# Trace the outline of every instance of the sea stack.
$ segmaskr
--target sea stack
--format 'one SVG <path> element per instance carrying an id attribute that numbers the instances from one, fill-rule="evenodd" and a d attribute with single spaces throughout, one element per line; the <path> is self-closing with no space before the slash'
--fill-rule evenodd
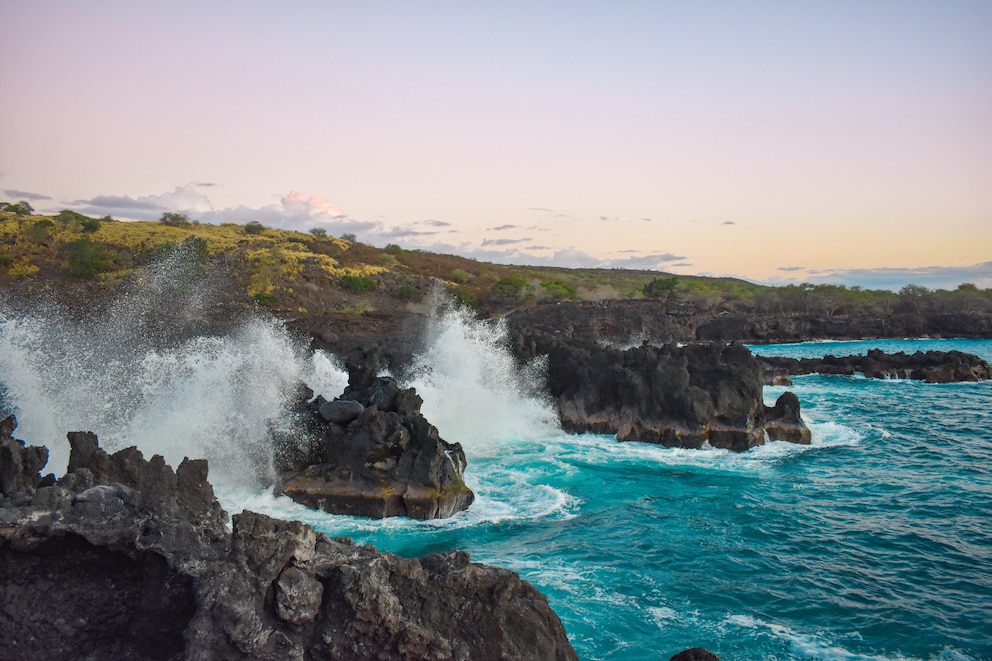
<path id="1" fill-rule="evenodd" d="M 278 442 L 276 455 L 280 491 L 301 504 L 333 513 L 379 518 L 401 516 L 422 519 L 445 518 L 465 509 L 474 501 L 474 494 L 464 482 L 465 454 L 460 444 L 446 442 L 420 412 L 422 400 L 413 388 L 401 389 L 392 377 L 375 377 L 368 366 L 375 361 L 353 359 L 349 360 L 349 386 L 338 399 L 331 402 L 319 397 L 300 407 L 311 433 L 311 440 L 283 439 Z"/>

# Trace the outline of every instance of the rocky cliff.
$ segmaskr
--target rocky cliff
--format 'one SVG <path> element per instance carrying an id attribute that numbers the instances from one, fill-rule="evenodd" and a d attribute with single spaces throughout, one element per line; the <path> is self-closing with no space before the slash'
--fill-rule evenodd
<path id="1" fill-rule="evenodd" d="M 992 379 L 992 368 L 989 363 L 977 356 L 959 351 L 944 352 L 940 351 L 916 352 L 910 355 L 903 352 L 889 354 L 874 348 L 863 356 L 849 356 L 839 357 L 828 355 L 821 358 L 795 358 L 759 356 L 759 360 L 765 368 L 765 383 L 784 383 L 787 376 L 815 373 L 845 375 L 860 373 L 869 378 L 898 378 L 918 380 L 932 383 L 972 382 Z"/>
<path id="2" fill-rule="evenodd" d="M 355 352 L 348 358 L 349 385 L 341 396 L 331 402 L 319 396 L 310 403 L 312 393 L 306 388 L 297 407 L 299 416 L 310 433 L 309 439 L 278 438 L 275 451 L 280 491 L 297 502 L 333 513 L 373 517 L 406 516 L 422 519 L 445 518 L 465 509 L 474 501 L 474 495 L 464 482 L 466 457 L 460 444 L 446 442 L 420 412 L 422 401 L 413 388 L 401 389 L 392 377 L 376 377 L 380 359 L 374 354 Z"/>
<path id="3" fill-rule="evenodd" d="M 539 592 L 512 572 L 476 564 L 462 551 L 407 560 L 341 539 L 331 539 L 298 522 L 284 522 L 247 511 L 234 516 L 231 529 L 207 479 L 207 462 L 186 460 L 174 471 L 158 455 L 147 461 L 134 447 L 108 456 L 90 433 L 70 433 L 70 470 L 59 480 L 37 474 L 47 455 L 45 448 L 32 448 L 12 437 L 16 422 L 9 417 L 0 426 L 0 658 L 9 659 L 385 659 L 416 660 L 577 659 L 560 622 Z"/>
<path id="4" fill-rule="evenodd" d="M 719 344 L 640 346 L 622 349 L 574 338 L 529 334 L 515 337 L 515 353 L 524 361 L 547 355 L 547 388 L 557 407 L 560 421 L 566 432 L 611 434 L 621 441 L 633 440 L 655 443 L 670 447 L 699 448 L 704 444 L 739 452 L 764 443 L 767 438 L 808 444 L 811 435 L 801 419 L 798 399 L 791 395 L 772 408 L 764 406 L 762 395 L 763 367 L 744 346 Z"/>

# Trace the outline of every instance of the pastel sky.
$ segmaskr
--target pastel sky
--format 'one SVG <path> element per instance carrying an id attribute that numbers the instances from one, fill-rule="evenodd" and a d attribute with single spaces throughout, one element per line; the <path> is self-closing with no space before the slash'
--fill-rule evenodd
<path id="1" fill-rule="evenodd" d="M 992 2 L 985 0 L 662 1 L 480 2 L 185 1 L 154 3 L 127 1 L 0 0 L 0 199 L 26 199 L 40 212 L 67 208 L 125 219 L 158 218 L 164 210 L 183 211 L 204 222 L 259 220 L 266 225 L 353 233 L 367 243 L 439 250 L 497 262 L 657 269 L 680 274 L 734 275 L 761 282 L 832 282 L 894 288 L 910 283 L 949 288 L 966 281 L 992 288 Z"/>

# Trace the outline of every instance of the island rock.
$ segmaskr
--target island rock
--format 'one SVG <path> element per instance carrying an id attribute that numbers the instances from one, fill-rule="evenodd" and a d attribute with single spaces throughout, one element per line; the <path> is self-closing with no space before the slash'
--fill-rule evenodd
<path id="1" fill-rule="evenodd" d="M 393 378 L 372 376 L 365 361 L 349 360 L 350 384 L 340 398 L 329 402 L 318 396 L 312 403 L 301 402 L 299 409 L 310 432 L 310 439 L 278 438 L 276 454 L 280 491 L 301 504 L 333 513 L 379 518 L 401 516 L 423 519 L 445 518 L 465 509 L 474 501 L 474 494 L 464 482 L 466 459 L 461 444 L 446 442 L 420 412 L 422 401 L 414 389 L 401 389 Z"/>

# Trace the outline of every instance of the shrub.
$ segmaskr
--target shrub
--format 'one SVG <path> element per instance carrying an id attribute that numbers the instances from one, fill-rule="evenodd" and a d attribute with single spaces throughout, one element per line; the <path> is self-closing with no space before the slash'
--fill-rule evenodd
<path id="1" fill-rule="evenodd" d="M 549 279 L 541 282 L 541 286 L 544 292 L 547 297 L 554 300 L 569 299 L 574 299 L 576 296 L 576 289 L 573 285 L 557 279 Z"/>
<path id="2" fill-rule="evenodd" d="M 91 218 L 87 217 L 82 220 L 80 224 L 81 230 L 85 233 L 93 233 L 99 230 L 101 226 L 101 220 L 96 218 Z"/>
<path id="3" fill-rule="evenodd" d="M 265 230 L 264 225 L 256 221 L 252 221 L 244 225 L 244 233 L 253 235 L 260 234 Z"/>
<path id="4" fill-rule="evenodd" d="M 521 276 L 508 276 L 501 279 L 494 284 L 491 291 L 494 297 L 500 300 L 508 302 L 517 302 L 522 296 L 528 285 L 527 279 Z"/>
<path id="5" fill-rule="evenodd" d="M 7 211 L 21 216 L 33 214 L 34 210 L 28 202 L 23 200 L 15 203 L 0 202 L 0 211 Z"/>
<path id="6" fill-rule="evenodd" d="M 327 229 L 319 227 L 309 229 L 309 233 L 318 238 L 325 238 L 327 235 Z"/>
<path id="7" fill-rule="evenodd" d="M 385 252 L 393 255 L 402 253 L 403 251 L 402 247 L 396 244 L 387 244 L 384 249 Z"/>
<path id="8" fill-rule="evenodd" d="M 188 216 L 184 213 L 172 212 L 164 212 L 160 218 L 160 222 L 167 225 L 181 227 L 189 226 L 191 222 Z"/>
<path id="9" fill-rule="evenodd" d="M 343 233 L 340 238 L 345 241 L 352 243 L 357 242 L 357 236 L 353 233 Z"/>
<path id="10" fill-rule="evenodd" d="M 464 284 L 468 282 L 471 276 L 465 271 L 461 269 L 456 269 L 451 272 L 450 277 L 451 281 L 460 284 Z"/>
<path id="11" fill-rule="evenodd" d="M 396 297 L 402 300 L 412 302 L 419 302 L 424 298 L 424 294 L 418 287 L 408 284 L 406 284 L 399 287 L 394 293 Z"/>
<path id="12" fill-rule="evenodd" d="M 50 220 L 46 219 L 42 219 L 32 224 L 27 232 L 28 239 L 39 244 L 46 242 L 50 236 L 51 230 L 55 228 L 55 224 Z"/>
<path id="13" fill-rule="evenodd" d="M 669 297 L 678 284 L 678 277 L 662 278 L 655 277 L 648 283 L 644 285 L 643 290 L 644 297 L 659 299 Z"/>
<path id="14" fill-rule="evenodd" d="M 376 282 L 372 279 L 367 277 L 354 276 L 350 275 L 345 275 L 340 278 L 340 283 L 343 289 L 351 293 L 357 294 L 364 293 L 374 290 L 377 286 Z"/>
<path id="15" fill-rule="evenodd" d="M 70 243 L 66 249 L 68 254 L 67 269 L 72 276 L 84 278 L 92 278 L 101 273 L 114 270 L 114 253 L 104 246 L 94 243 L 87 238 L 83 238 Z"/>

